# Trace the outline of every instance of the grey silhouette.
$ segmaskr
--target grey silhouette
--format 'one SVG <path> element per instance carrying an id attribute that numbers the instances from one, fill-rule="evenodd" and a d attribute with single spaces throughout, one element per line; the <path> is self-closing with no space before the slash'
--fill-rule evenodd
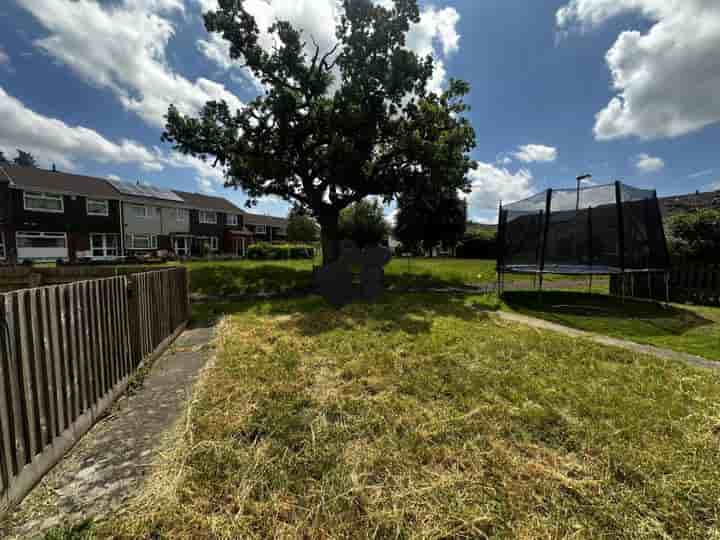
<path id="1" fill-rule="evenodd" d="M 316 291 L 334 306 L 341 307 L 359 298 L 371 301 L 376 299 L 383 293 L 384 277 L 384 266 L 388 264 L 391 259 L 390 251 L 386 248 L 381 246 L 370 246 L 360 249 L 353 241 L 344 241 L 341 247 L 341 254 L 337 261 L 315 269 L 315 285 Z M 354 269 L 359 269 L 360 286 L 354 284 Z"/>

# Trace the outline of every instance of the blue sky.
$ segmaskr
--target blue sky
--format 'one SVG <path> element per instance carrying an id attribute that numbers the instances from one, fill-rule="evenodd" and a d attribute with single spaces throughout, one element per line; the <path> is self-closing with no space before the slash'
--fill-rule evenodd
<path id="1" fill-rule="evenodd" d="M 431 87 L 439 90 L 450 76 L 471 82 L 470 117 L 478 135 L 473 157 L 481 163 L 472 176 L 471 217 L 492 222 L 499 198 L 508 202 L 547 187 L 572 186 L 576 175 L 590 171 L 598 183 L 618 179 L 669 194 L 720 187 L 720 11 L 717 0 L 440 0 L 421 3 L 422 21 L 412 32 L 407 45 L 421 54 L 432 53 L 439 64 Z M 207 165 L 173 153 L 169 146 L 161 143 L 162 116 L 171 102 L 190 113 L 207 100 L 221 98 L 238 107 L 260 91 L 250 76 L 229 60 L 224 42 L 206 33 L 199 15 L 216 0 L 5 0 L 0 7 L 0 149 L 12 157 L 16 147 L 32 150 L 44 167 L 55 162 L 59 168 L 86 174 L 144 181 L 168 187 L 221 193 L 243 204 L 244 194 L 223 189 L 221 174 Z M 277 18 L 287 19 L 311 33 L 322 45 L 331 46 L 338 9 L 334 0 L 246 0 L 262 28 Z M 268 198 L 259 205 L 259 211 L 284 215 L 287 204 Z"/>

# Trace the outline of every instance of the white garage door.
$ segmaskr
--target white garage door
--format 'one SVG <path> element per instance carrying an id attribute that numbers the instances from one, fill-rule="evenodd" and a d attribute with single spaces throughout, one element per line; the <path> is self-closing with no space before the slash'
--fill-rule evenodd
<path id="1" fill-rule="evenodd" d="M 21 262 L 25 260 L 44 261 L 55 261 L 59 259 L 68 260 L 67 238 L 65 233 L 39 232 L 16 232 L 18 260 Z"/>

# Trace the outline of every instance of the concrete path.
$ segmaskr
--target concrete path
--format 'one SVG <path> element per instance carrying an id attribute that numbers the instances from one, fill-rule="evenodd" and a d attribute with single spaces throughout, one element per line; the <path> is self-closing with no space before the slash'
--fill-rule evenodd
<path id="1" fill-rule="evenodd" d="M 48 529 L 61 524 L 74 525 L 89 517 L 102 518 L 121 505 L 140 486 L 162 440 L 164 434 L 182 414 L 186 400 L 190 397 L 194 381 L 210 355 L 213 328 L 199 328 L 185 331 L 155 363 L 140 388 L 121 397 L 106 417 L 98 422 L 45 478 L 38 484 L 13 513 L 0 522 L 0 538 L 40 538 Z"/>
<path id="2" fill-rule="evenodd" d="M 504 320 L 531 326 L 535 328 L 561 333 L 568 336 L 585 338 L 603 345 L 617 347 L 640 353 L 654 355 L 666 359 L 685 363 L 695 367 L 707 368 L 716 370 L 720 370 L 720 362 L 714 362 L 698 356 L 672 350 L 646 345 L 580 330 L 554 323 L 545 320 L 510 312 L 498 311 L 494 314 Z"/>

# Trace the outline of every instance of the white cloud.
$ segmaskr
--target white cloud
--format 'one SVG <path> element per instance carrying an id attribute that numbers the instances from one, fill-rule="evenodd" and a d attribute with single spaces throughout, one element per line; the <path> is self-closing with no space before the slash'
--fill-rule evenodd
<path id="1" fill-rule="evenodd" d="M 106 178 L 110 180 L 121 181 L 121 177 L 117 176 L 119 175 L 112 174 L 108 174 Z"/>
<path id="2" fill-rule="evenodd" d="M 711 190 L 715 190 L 720 191 L 720 179 L 715 182 L 708 185 L 708 189 Z"/>
<path id="3" fill-rule="evenodd" d="M 699 177 L 711 175 L 713 173 L 713 169 L 707 169 L 705 170 L 699 171 L 688 175 L 688 178 L 697 178 Z"/>
<path id="4" fill-rule="evenodd" d="M 202 161 L 201 159 L 175 152 L 171 154 L 164 154 L 160 148 L 155 147 L 155 153 L 159 162 L 169 167 L 176 168 L 192 169 L 196 177 L 196 182 L 201 192 L 208 193 L 215 193 L 215 187 L 220 187 L 224 185 L 225 179 L 223 169 L 219 167 L 213 167 L 211 161 Z"/>
<path id="5" fill-rule="evenodd" d="M 155 168 L 159 165 L 156 156 L 139 143 L 129 140 L 122 140 L 117 143 L 107 139 L 94 130 L 79 126 L 70 126 L 60 120 L 44 116 L 27 108 L 17 99 L 9 95 L 0 86 L 0 125 L 4 126 L 0 132 L 0 146 L 7 155 L 14 155 L 15 149 L 20 148 L 31 152 L 46 165 L 53 162 L 66 169 L 75 169 L 74 159 L 83 158 L 102 163 L 118 164 L 123 163 L 135 163 L 144 168 Z"/>
<path id="6" fill-rule="evenodd" d="M 245 7 L 255 18 L 260 30 L 259 44 L 269 52 L 275 43 L 274 37 L 266 31 L 275 20 L 288 20 L 297 28 L 302 29 L 307 38 L 306 51 L 310 57 L 314 52 L 314 45 L 310 36 L 317 42 L 322 52 L 331 49 L 336 42 L 335 27 L 341 13 L 338 4 L 335 0 L 276 0 L 269 2 L 262 0 L 246 0 Z M 460 16 L 454 8 L 448 7 L 438 9 L 432 6 L 428 6 L 422 10 L 419 23 L 412 26 L 407 38 L 407 47 L 423 56 L 431 53 L 435 59 L 435 70 L 427 88 L 433 91 L 440 91 L 446 80 L 447 75 L 444 60 L 459 49 L 460 36 L 457 31 Z M 218 35 L 213 34 L 197 42 L 198 49 L 210 60 L 224 70 L 235 71 L 252 81 L 256 87 L 260 89 L 260 84 L 247 69 L 240 67 L 240 63 L 232 61 L 229 55 L 229 45 Z M 217 0 L 195 0 L 203 12 L 217 8 Z M 375 0 L 376 4 L 391 7 L 389 0 Z"/>
<path id="7" fill-rule="evenodd" d="M 627 13 L 638 13 L 652 22 L 650 30 L 644 33 L 634 30 L 623 31 L 605 56 L 612 75 L 613 87 L 617 92 L 604 109 L 597 113 L 594 132 L 597 139 L 604 140 L 632 136 L 637 136 L 644 139 L 681 136 L 720 121 L 720 102 L 717 91 L 720 83 L 720 6 L 718 0 L 572 0 L 556 13 L 557 24 L 561 31 L 567 31 L 577 24 L 584 30 L 598 26 L 612 17 Z"/>
<path id="8" fill-rule="evenodd" d="M 64 0 L 18 0 L 19 4 L 31 13 L 49 32 L 48 36 L 35 42 L 37 46 L 96 86 L 111 89 L 125 108 L 137 114 L 149 124 L 160 127 L 164 126 L 164 117 L 171 102 L 185 113 L 195 113 L 209 100 L 225 99 L 232 108 L 239 108 L 243 104 L 221 84 L 204 78 L 191 81 L 174 71 L 166 60 L 166 48 L 175 30 L 170 17 L 184 12 L 183 0 L 124 0 L 112 5 L 86 0 L 71 2 Z"/>
<path id="9" fill-rule="evenodd" d="M 514 173 L 503 167 L 497 167 L 491 163 L 478 162 L 478 168 L 469 173 L 472 186 L 472 190 L 468 197 L 469 215 L 475 216 L 489 213 L 486 211 L 496 211 L 501 200 L 505 202 L 513 202 L 528 197 L 532 194 L 532 185 L 533 175 L 528 169 L 522 168 Z"/>
<path id="10" fill-rule="evenodd" d="M 637 156 L 635 165 L 638 170 L 643 173 L 650 173 L 657 172 L 663 169 L 665 165 L 664 160 L 658 157 L 654 157 L 649 155 L 645 153 L 642 153 Z"/>
<path id="11" fill-rule="evenodd" d="M 525 163 L 538 162 L 552 162 L 556 160 L 558 152 L 556 148 L 538 144 L 530 144 L 526 145 L 518 146 L 518 151 L 513 154 L 517 159 Z"/>

